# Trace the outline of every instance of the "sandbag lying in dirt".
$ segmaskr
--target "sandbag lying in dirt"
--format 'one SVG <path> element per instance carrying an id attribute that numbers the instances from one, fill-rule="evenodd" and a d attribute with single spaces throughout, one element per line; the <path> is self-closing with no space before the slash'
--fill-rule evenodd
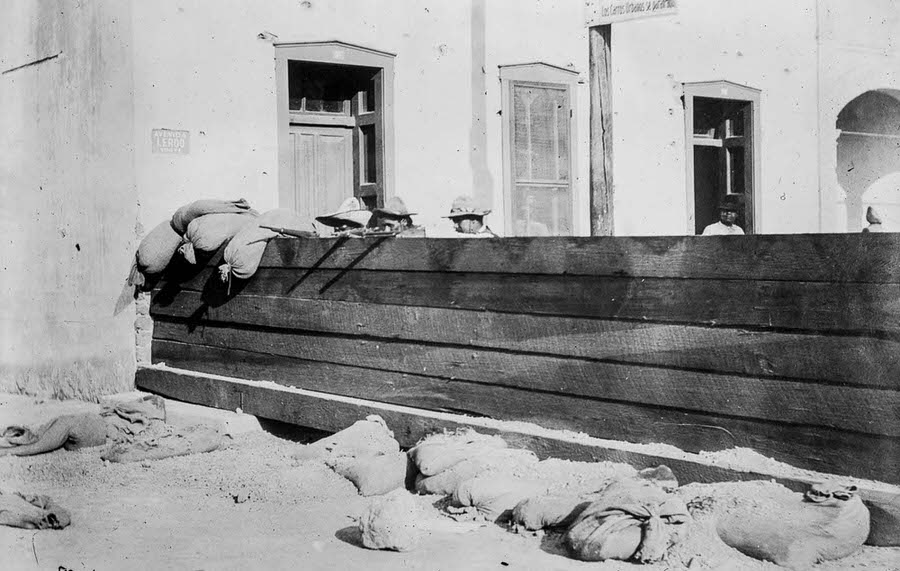
<path id="1" fill-rule="evenodd" d="M 100 458 L 111 462 L 121 463 L 160 459 L 209 452 L 226 447 L 228 437 L 222 434 L 214 428 L 201 425 L 196 425 L 177 430 L 170 428 L 165 434 L 151 438 L 145 438 L 137 439 L 131 442 L 119 442 L 111 445 Z"/>
<path id="2" fill-rule="evenodd" d="M 498 436 L 483 435 L 468 429 L 452 433 L 440 433 L 427 436 L 407 452 L 421 474 L 425 476 L 434 476 L 462 461 L 488 451 L 507 447 L 506 442 Z"/>
<path id="3" fill-rule="evenodd" d="M 382 495 L 397 489 L 404 488 L 407 473 L 408 463 L 407 455 L 401 451 L 396 453 L 365 456 L 360 457 L 342 456 L 326 459 L 326 463 L 338 474 L 346 478 L 352 482 L 362 496 L 369 496 Z"/>
<path id="4" fill-rule="evenodd" d="M 870 513 L 856 492 L 856 486 L 845 486 L 833 483 L 815 484 L 804 496 L 783 488 L 781 492 L 775 487 L 771 496 L 752 502 L 743 502 L 730 506 L 726 512 L 717 517 L 716 529 L 720 537 L 726 544 L 751 557 L 766 560 L 796 571 L 809 569 L 813 564 L 823 561 L 840 559 L 852 554 L 861 548 L 869 533 Z"/>
<path id="5" fill-rule="evenodd" d="M 551 494 L 526 498 L 518 503 L 514 508 L 511 515 L 511 522 L 513 529 L 518 531 L 522 529 L 532 531 L 557 527 L 567 527 L 594 501 L 579 495 Z"/>
<path id="6" fill-rule="evenodd" d="M 371 549 L 385 549 L 399 551 L 407 551 L 413 549 L 419 542 L 424 532 L 421 522 L 422 515 L 412 496 L 406 490 L 396 490 L 386 495 L 373 499 L 359 520 L 359 528 L 363 545 Z"/>
<path id="7" fill-rule="evenodd" d="M 581 511 L 567 530 L 564 541 L 572 557 L 585 561 L 602 561 L 608 559 L 624 560 L 635 559 L 641 562 L 656 562 L 664 557 L 668 548 L 682 539 L 683 527 L 690 519 L 685 503 L 679 498 L 668 493 L 650 482 L 625 480 L 612 483 L 594 502 Z"/>
<path id="8" fill-rule="evenodd" d="M 145 284 L 147 275 L 159 274 L 164 271 L 182 242 L 182 236 L 172 228 L 170 221 L 166 220 L 155 227 L 143 238 L 138 247 L 128 281 L 128 285 L 141 286 Z"/>
<path id="9" fill-rule="evenodd" d="M 71 522 L 70 514 L 47 496 L 41 495 L 27 495 L 16 492 L 0 490 L 0 525 L 28 529 L 62 529 L 68 526 Z"/>
<path id="10" fill-rule="evenodd" d="M 508 475 L 520 468 L 538 463 L 538 459 L 532 451 L 522 449 L 488 448 L 487 450 L 481 449 L 473 456 L 462 460 L 433 476 L 425 476 L 421 474 L 416 478 L 415 491 L 421 494 L 435 494 L 448 495 L 453 494 L 461 483 L 485 472 L 499 473 Z"/>
<path id="11" fill-rule="evenodd" d="M 178 250 L 188 262 L 193 264 L 197 263 L 196 251 L 214 252 L 249 224 L 254 223 L 258 215 L 252 209 L 240 214 L 209 214 L 196 218 L 190 222 L 184 235 L 183 242 Z"/>
<path id="12" fill-rule="evenodd" d="M 246 226 L 230 240 L 224 251 L 224 264 L 219 267 L 220 275 L 224 281 L 228 281 L 231 276 L 241 279 L 248 279 L 254 275 L 258 268 L 260 262 L 269 240 L 281 234 L 260 226 L 268 226 L 289 229 L 296 232 L 305 232 L 312 238 L 316 237 L 316 230 L 311 220 L 289 209 L 276 209 L 264 213 L 256 219 L 255 224 Z"/>
<path id="13" fill-rule="evenodd" d="M 195 201 L 183 206 L 176 210 L 171 220 L 171 226 L 177 233 L 181 235 L 185 234 L 190 223 L 197 218 L 205 215 L 214 214 L 227 214 L 244 213 L 251 210 L 250 205 L 244 198 L 238 200 L 204 199 Z"/>
<path id="14" fill-rule="evenodd" d="M 453 494 L 452 499 L 452 505 L 456 507 L 475 507 L 480 515 L 489 521 L 499 521 L 508 518 L 517 504 L 526 498 L 546 493 L 548 483 L 538 481 L 521 479 L 506 475 L 490 473 L 472 478 L 461 483 Z"/>
<path id="15" fill-rule="evenodd" d="M 361 457 L 397 453 L 400 449 L 399 443 L 393 438 L 393 432 L 389 430 L 384 420 L 379 415 L 370 415 L 364 420 L 357 421 L 349 427 L 336 433 L 304 446 L 294 453 L 294 457 L 299 460 L 308 460 L 342 456 Z"/>

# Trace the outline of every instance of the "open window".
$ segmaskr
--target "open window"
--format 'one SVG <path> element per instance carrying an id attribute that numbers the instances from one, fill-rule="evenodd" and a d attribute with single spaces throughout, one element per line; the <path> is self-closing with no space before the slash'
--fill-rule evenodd
<path id="1" fill-rule="evenodd" d="M 758 148 L 759 140 L 758 126 L 760 92 L 752 88 L 723 81 L 716 82 L 684 84 L 688 222 L 688 233 L 700 234 L 706 226 L 718 221 L 718 204 L 726 199 L 739 205 L 737 224 L 748 234 L 752 234 L 758 224 L 756 197 L 759 174 Z"/>
<path id="2" fill-rule="evenodd" d="M 310 215 L 335 210 L 347 196 L 356 196 L 370 209 L 381 206 L 393 190 L 393 55 L 339 42 L 317 42 L 296 44 L 276 44 L 276 77 L 278 104 L 279 164 L 279 206 Z"/>
<path id="3" fill-rule="evenodd" d="M 574 119 L 574 89 L 578 76 L 577 72 L 542 63 L 500 66 L 502 98 L 505 225 L 508 236 L 544 236 L 573 234 L 573 188 L 576 169 L 573 150 L 575 146 Z"/>

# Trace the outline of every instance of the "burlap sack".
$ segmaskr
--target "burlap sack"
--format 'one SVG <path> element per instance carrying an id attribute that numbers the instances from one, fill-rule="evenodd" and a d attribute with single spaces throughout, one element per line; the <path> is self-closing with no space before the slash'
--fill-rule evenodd
<path id="1" fill-rule="evenodd" d="M 415 489 L 419 494 L 433 494 L 448 495 L 453 494 L 461 483 L 483 473 L 488 472 L 510 475 L 515 470 L 538 462 L 536 455 L 531 451 L 519 449 L 490 448 L 486 450 L 481 449 L 472 457 L 463 460 L 433 476 L 420 475 L 416 480 Z"/>
<path id="2" fill-rule="evenodd" d="M 182 242 L 182 238 L 172 227 L 168 219 L 155 227 L 142 239 L 138 247 L 128 281 L 129 285 L 138 286 L 144 285 L 146 275 L 163 273 Z"/>
<path id="3" fill-rule="evenodd" d="M 422 522 L 422 514 L 412 496 L 404 490 L 396 490 L 386 495 L 373 499 L 359 519 L 359 528 L 363 545 L 371 549 L 385 549 L 399 551 L 407 551 L 412 549 L 418 544 L 424 533 Z"/>
<path id="4" fill-rule="evenodd" d="M 327 459 L 326 462 L 335 472 L 351 481 L 362 496 L 371 496 L 382 495 L 397 489 L 404 488 L 407 470 L 408 459 L 406 454 L 402 452 L 365 456 L 360 457 L 342 456 Z"/>
<path id="5" fill-rule="evenodd" d="M 224 251 L 224 263 L 220 268 L 220 274 L 224 281 L 228 281 L 231 276 L 241 279 L 248 279 L 254 275 L 257 270 L 269 240 L 280 235 L 276 232 L 260 226 L 268 226 L 288 229 L 300 232 L 308 232 L 311 237 L 315 237 L 316 231 L 312 221 L 289 209 L 276 209 L 264 213 L 257 218 L 254 224 L 246 226 L 230 240 Z"/>
<path id="6" fill-rule="evenodd" d="M 175 231 L 181 235 L 185 234 L 190 223 L 195 219 L 208 214 L 225 214 L 242 213 L 250 211 L 250 204 L 243 198 L 238 200 L 204 199 L 192 202 L 176 210 L 171 220 L 171 226 Z"/>
<path id="7" fill-rule="evenodd" d="M 642 562 L 652 562 L 662 559 L 670 545 L 680 540 L 682 533 L 681 526 L 690 520 L 686 505 L 681 499 L 671 495 L 655 484 L 644 481 L 620 481 L 612 484 L 600 494 L 599 498 L 581 511 L 564 535 L 564 542 L 573 557 L 584 561 L 621 560 L 635 559 Z"/>
<path id="8" fill-rule="evenodd" d="M 550 494 L 527 498 L 516 505 L 511 516 L 511 522 L 515 530 L 522 529 L 532 531 L 549 528 L 569 526 L 592 501 L 579 495 Z"/>
<path id="9" fill-rule="evenodd" d="M 508 518 L 516 505 L 526 498 L 546 493 L 548 484 L 544 482 L 520 479 L 514 477 L 491 473 L 474 477 L 461 483 L 453 494 L 452 499 L 452 505 L 459 507 L 474 506 L 482 516 L 489 521 L 499 521 Z"/>
<path id="10" fill-rule="evenodd" d="M 16 492 L 0 490 L 0 525 L 28 529 L 62 529 L 68 526 L 71 522 L 70 514 L 47 496 L 39 495 L 27 495 Z"/>
<path id="11" fill-rule="evenodd" d="M 751 557 L 772 562 L 796 571 L 809 569 L 813 564 L 823 561 L 840 559 L 852 554 L 861 548 L 869 533 L 870 519 L 869 511 L 856 493 L 856 486 L 843 486 L 830 483 L 815 485 L 803 496 L 784 489 L 758 501 L 728 506 L 724 513 L 718 515 L 716 529 L 721 539 L 728 545 Z"/>
<path id="12" fill-rule="evenodd" d="M 393 434 L 379 415 L 370 415 L 364 420 L 357 421 L 349 427 L 336 433 L 304 446 L 294 453 L 294 457 L 300 460 L 310 460 L 331 458 L 343 456 L 356 457 L 362 457 L 397 453 L 400 449 L 399 443 L 394 439 Z"/>
<path id="13" fill-rule="evenodd" d="M 188 226 L 181 245 L 178 250 L 188 262 L 193 264 L 197 263 L 195 251 L 214 252 L 249 224 L 253 224 L 257 217 L 256 211 L 249 210 L 241 214 L 208 214 L 194 219 Z"/>
<path id="14" fill-rule="evenodd" d="M 476 456 L 482 453 L 507 447 L 506 442 L 498 436 L 483 435 L 471 430 L 464 430 L 454 433 L 443 433 L 431 435 L 422 440 L 408 452 L 420 473 L 426 476 L 434 476 L 462 461 Z"/>

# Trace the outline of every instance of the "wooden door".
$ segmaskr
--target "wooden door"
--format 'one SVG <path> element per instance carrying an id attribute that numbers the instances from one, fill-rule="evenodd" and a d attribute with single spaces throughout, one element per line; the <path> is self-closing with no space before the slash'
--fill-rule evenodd
<path id="1" fill-rule="evenodd" d="M 325 126 L 291 125 L 290 132 L 291 156 L 291 175 L 295 209 L 300 213 L 314 216 L 334 211 L 345 198 L 353 194 L 353 155 L 352 151 L 353 129 L 345 126 Z"/>

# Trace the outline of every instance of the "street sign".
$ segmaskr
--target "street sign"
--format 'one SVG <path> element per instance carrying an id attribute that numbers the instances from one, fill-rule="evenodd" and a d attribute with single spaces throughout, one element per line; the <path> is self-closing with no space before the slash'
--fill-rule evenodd
<path id="1" fill-rule="evenodd" d="M 151 134 L 152 144 L 152 152 L 164 154 L 189 154 L 189 131 L 183 130 L 159 129 L 153 129 Z"/>
<path id="2" fill-rule="evenodd" d="M 677 14 L 677 0 L 585 0 L 585 25 L 589 27 L 624 21 L 658 16 Z"/>

